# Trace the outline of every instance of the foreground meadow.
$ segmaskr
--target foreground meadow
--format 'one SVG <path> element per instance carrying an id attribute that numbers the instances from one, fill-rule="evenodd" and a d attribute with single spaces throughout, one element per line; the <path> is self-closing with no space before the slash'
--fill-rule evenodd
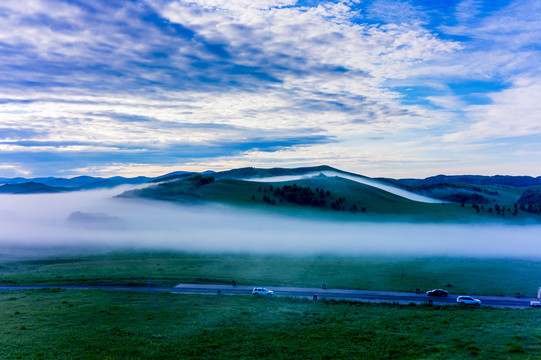
<path id="1" fill-rule="evenodd" d="M 79 284 L 146 285 L 148 281 L 157 286 L 173 286 L 179 283 L 216 283 L 229 284 L 233 279 L 241 285 L 320 287 L 324 283 L 330 288 L 344 288 L 370 290 L 413 291 L 418 288 L 424 291 L 436 288 L 444 288 L 453 293 L 514 296 L 518 291 L 524 296 L 534 297 L 541 284 L 541 262 L 534 260 L 469 258 L 419 257 L 340 257 L 306 256 L 302 257 L 243 254 L 209 254 L 178 252 L 133 251 L 108 253 L 99 255 L 72 255 L 41 257 L 12 257 L 0 259 L 0 285 L 60 285 Z"/>
<path id="2" fill-rule="evenodd" d="M 541 317 L 537 309 L 515 310 L 507 309 L 384 305 L 328 301 L 312 301 L 287 298 L 256 298 L 248 296 L 218 296 L 182 295 L 167 293 L 141 293 L 92 290 L 50 290 L 0 291 L 0 359 L 227 359 L 231 358 L 330 359 L 541 359 Z"/>

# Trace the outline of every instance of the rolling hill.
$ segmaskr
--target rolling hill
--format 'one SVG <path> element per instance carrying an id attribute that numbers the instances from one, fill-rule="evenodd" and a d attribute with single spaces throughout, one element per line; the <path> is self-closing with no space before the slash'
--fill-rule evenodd
<path id="1" fill-rule="evenodd" d="M 340 219 L 365 220 L 381 219 L 392 221 L 413 220 L 420 221 L 511 221 L 516 222 L 541 221 L 541 177 L 485 176 L 450 176 L 440 175 L 424 179 L 407 179 L 371 178 L 323 165 L 314 167 L 264 169 L 249 167 L 218 172 L 208 171 L 201 173 L 178 171 L 153 178 L 147 177 L 126 178 L 120 177 L 105 178 L 86 176 L 70 178 L 0 179 L 0 193 L 22 194 L 43 193 L 53 193 L 114 187 L 125 184 L 135 185 L 149 183 L 148 187 L 123 193 L 119 197 L 137 197 L 193 204 L 206 202 L 221 203 L 292 215 L 309 216 L 327 216 Z"/>
<path id="2" fill-rule="evenodd" d="M 290 215 L 340 218 L 346 220 L 372 220 L 446 222 L 509 221 L 516 222 L 539 221 L 541 217 L 536 212 L 520 206 L 519 201 L 526 191 L 536 191 L 535 187 L 501 189 L 488 186 L 479 186 L 461 183 L 457 184 L 409 185 L 396 180 L 378 180 L 338 170 L 328 166 L 288 169 L 277 168 L 273 169 L 242 168 L 205 175 L 185 176 L 144 188 L 123 193 L 120 197 L 131 197 L 170 201 L 191 204 L 206 202 L 228 204 Z M 414 194 L 426 196 L 415 199 Z"/>

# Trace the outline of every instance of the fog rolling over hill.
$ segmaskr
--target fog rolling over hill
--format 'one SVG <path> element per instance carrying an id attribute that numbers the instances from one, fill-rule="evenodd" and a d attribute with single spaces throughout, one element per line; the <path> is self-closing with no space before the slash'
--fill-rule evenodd
<path id="1" fill-rule="evenodd" d="M 318 176 L 335 177 L 339 177 L 357 182 L 377 188 L 402 197 L 410 200 L 427 203 L 442 203 L 442 200 L 432 198 L 414 193 L 409 191 L 365 177 L 348 174 L 335 171 L 322 171 L 320 172 L 307 173 L 302 175 L 291 175 L 270 177 L 258 178 L 247 178 L 248 181 L 273 182 L 282 182 L 313 178 Z"/>
<path id="2" fill-rule="evenodd" d="M 497 223 L 479 224 L 437 224 L 358 222 L 350 222 L 290 217 L 257 210 L 216 204 L 182 205 L 152 200 L 113 198 L 127 188 L 37 195 L 0 195 L 0 257 L 18 253 L 32 255 L 47 255 L 47 249 L 54 249 L 55 253 L 86 250 L 100 251 L 149 248 L 204 252 L 244 252 L 268 254 L 321 255 L 331 254 L 348 256 L 365 255 L 508 257 L 527 258 L 541 258 L 541 248 L 537 246 L 541 229 L 540 225 L 506 225 Z M 78 221 L 70 221 L 70 215 L 75 213 Z M 91 225 L 83 223 L 86 217 L 92 221 Z M 110 226 L 110 219 L 115 219 L 115 226 Z M 100 219 L 106 219 L 102 227 L 99 223 Z"/>
<path id="3" fill-rule="evenodd" d="M 368 222 L 372 221 L 419 222 L 443 223 L 447 222 L 464 223 L 494 222 L 517 223 L 541 223 L 541 185 L 499 187 L 500 179 L 494 176 L 494 186 L 462 183 L 411 184 L 411 180 L 374 179 L 325 166 L 299 168 L 279 168 L 263 169 L 250 167 L 203 174 L 184 174 L 180 176 L 168 176 L 162 181 L 138 190 L 126 192 L 118 196 L 129 198 L 142 198 L 186 204 L 191 203 L 216 203 L 232 205 L 236 207 L 265 210 L 269 212 L 316 218 L 333 218 L 343 220 Z M 512 177 L 506 180 L 506 184 L 512 183 Z M 464 181 L 471 177 L 457 177 Z M 524 179 L 519 179 L 522 185 Z"/>

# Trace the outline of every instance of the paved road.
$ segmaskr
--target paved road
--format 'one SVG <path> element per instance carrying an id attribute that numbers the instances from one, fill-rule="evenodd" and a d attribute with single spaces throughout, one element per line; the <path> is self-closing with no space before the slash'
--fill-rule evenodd
<path id="1" fill-rule="evenodd" d="M 273 290 L 276 296 L 282 296 L 305 297 L 312 299 L 315 294 L 320 299 L 325 299 L 348 300 L 372 302 L 382 302 L 406 304 L 412 303 L 421 304 L 431 301 L 435 304 L 440 305 L 457 305 L 456 298 L 460 295 L 456 294 L 451 294 L 447 297 L 430 297 L 423 293 L 418 294 L 411 292 L 368 291 L 364 290 L 334 289 L 287 287 L 281 287 L 261 286 Z M 192 293 L 207 294 L 216 294 L 219 289 L 222 294 L 231 294 L 244 295 L 251 294 L 252 286 L 211 285 L 193 284 L 180 284 L 175 287 L 176 292 L 188 294 Z M 521 308 L 526 308 L 530 306 L 530 301 L 538 299 L 534 298 L 523 298 L 492 296 L 473 295 L 473 297 L 481 300 L 483 305 L 498 307 Z"/>
<path id="2" fill-rule="evenodd" d="M 315 294 L 320 299 L 350 300 L 368 302 L 381 302 L 405 304 L 413 303 L 418 304 L 426 303 L 431 300 L 436 305 L 456 305 L 457 294 L 449 294 L 447 298 L 437 297 L 429 297 L 423 293 L 419 294 L 406 292 L 373 291 L 359 290 L 287 287 L 275 287 L 265 286 L 274 291 L 275 296 L 303 297 L 313 299 Z M 219 290 L 222 295 L 251 295 L 251 291 L 254 286 L 245 286 L 194 284 L 180 284 L 174 287 L 136 286 L 58 286 L 51 285 L 47 286 L 0 286 L 0 291 L 14 290 L 54 288 L 86 290 L 84 289 L 92 289 L 123 291 L 168 292 L 187 294 L 217 294 Z M 528 308 L 531 300 L 538 300 L 534 298 L 521 298 L 492 296 L 472 295 L 476 298 L 481 300 L 484 306 L 516 308 Z"/>

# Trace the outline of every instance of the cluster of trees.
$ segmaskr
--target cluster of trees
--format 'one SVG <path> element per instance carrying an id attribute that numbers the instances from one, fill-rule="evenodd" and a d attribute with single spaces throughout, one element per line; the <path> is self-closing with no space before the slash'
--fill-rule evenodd
<path id="1" fill-rule="evenodd" d="M 314 191 L 308 186 L 304 187 L 295 184 L 291 185 L 285 185 L 282 187 L 274 187 L 270 186 L 270 189 L 274 196 L 280 199 L 291 203 L 295 203 L 299 205 L 308 205 L 316 207 L 322 207 L 326 206 L 326 202 L 325 198 L 331 196 L 330 191 L 326 191 L 318 188 Z"/>
<path id="2" fill-rule="evenodd" d="M 215 181 L 215 180 L 214 176 L 207 176 L 197 175 L 187 179 L 185 180 L 189 181 L 197 187 L 209 184 Z"/>
<path id="3" fill-rule="evenodd" d="M 541 214 L 541 190 L 528 190 L 523 193 L 518 202 L 520 209 L 526 212 L 537 214 Z"/>
<path id="4" fill-rule="evenodd" d="M 513 208 L 499 205 L 498 204 L 494 205 L 494 208 L 490 207 L 488 209 L 488 213 L 492 214 L 495 213 L 498 215 L 505 216 L 506 213 L 511 213 L 515 216 L 519 214 L 519 210 L 527 212 L 531 212 L 535 213 L 536 208 L 533 204 L 531 207 L 521 204 L 515 203 Z M 476 204 L 471 205 L 478 213 L 486 208 L 484 206 L 480 206 Z M 541 213 L 540 211 L 536 213 Z M 541 210 L 541 207 L 538 208 Z M 464 204 L 461 205 L 464 206 Z"/>
<path id="5" fill-rule="evenodd" d="M 498 215 L 505 216 L 506 212 L 508 214 L 510 213 L 515 216 L 519 214 L 519 211 L 531 213 L 536 214 L 541 214 L 541 203 L 536 204 L 534 203 L 527 204 L 521 203 L 515 203 L 512 208 L 509 206 L 498 205 L 498 204 L 494 205 L 494 208 L 490 207 L 488 209 L 488 213 L 492 214 L 494 213 Z M 480 206 L 476 204 L 472 204 L 472 208 L 476 210 L 478 214 L 479 212 L 485 208 L 484 206 Z M 464 206 L 464 204 L 461 205 Z"/>
<path id="6" fill-rule="evenodd" d="M 265 195 L 263 197 L 263 201 L 272 205 L 275 205 L 275 200 L 270 198 L 269 196 Z M 255 199 L 255 196 L 254 196 L 251 198 Z"/>
<path id="7" fill-rule="evenodd" d="M 345 197 L 341 197 L 331 203 L 331 208 L 335 210 L 343 210 L 346 208 L 343 206 L 345 202 Z"/>
<path id="8" fill-rule="evenodd" d="M 505 212 L 509 213 L 513 210 L 509 207 L 501 206 L 497 204 L 495 205 L 494 206 L 494 210 L 492 207 L 488 207 L 488 213 L 492 214 L 495 213 L 498 215 L 505 216 Z M 480 206 L 476 204 L 472 204 L 472 208 L 476 210 L 477 213 L 480 213 L 482 209 L 483 210 L 486 208 L 482 205 Z M 512 215 L 517 215 L 518 213 L 519 208 L 518 204 L 514 204 L 514 209 Z M 461 203 L 462 207 L 464 207 L 464 203 Z"/>
<path id="9" fill-rule="evenodd" d="M 472 187 L 472 191 L 473 190 L 477 192 L 481 192 L 490 195 L 498 195 L 498 191 L 493 191 L 485 189 L 483 189 L 476 187 Z"/>
<path id="10" fill-rule="evenodd" d="M 303 206 L 326 207 L 329 201 L 331 201 L 330 205 L 333 210 L 345 210 L 346 197 L 341 197 L 333 200 L 331 192 L 322 188 L 311 189 L 309 186 L 299 186 L 295 184 L 292 185 L 285 185 L 281 187 L 271 185 L 268 187 L 259 187 L 258 192 L 264 192 L 263 201 L 272 205 L 276 205 L 276 201 L 294 203 Z M 355 212 L 359 210 L 359 209 L 355 203 L 349 209 L 350 211 Z M 361 211 L 366 213 L 366 208 L 362 207 Z M 255 200 L 255 195 L 253 195 L 251 200 Z"/>
<path id="11" fill-rule="evenodd" d="M 478 194 L 466 193 L 455 193 L 450 195 L 439 197 L 445 200 L 457 203 L 476 204 L 488 204 L 489 200 L 483 196 Z"/>
<path id="12" fill-rule="evenodd" d="M 488 213 L 504 216 L 507 214 L 518 215 L 520 211 L 535 214 L 541 214 L 541 190 L 533 189 L 529 189 L 523 192 L 523 193 L 516 203 L 512 206 L 500 205 L 496 204 L 492 207 L 487 207 Z M 486 201 L 477 201 L 472 204 L 472 208 L 476 210 L 479 213 L 486 208 L 476 204 L 486 204 Z M 478 198 L 469 197 L 462 199 L 462 207 L 470 201 L 473 200 L 482 200 Z M 483 190 L 475 187 L 474 190 L 479 190 L 491 195 L 497 195 L 496 191 L 492 192 L 487 190 Z M 481 195 L 473 195 L 477 197 Z M 480 198 L 485 199 L 486 198 L 482 197 Z"/>
<path id="13" fill-rule="evenodd" d="M 498 215 L 505 216 L 506 213 L 510 213 L 512 211 L 510 207 L 501 206 L 497 204 L 495 205 L 494 206 L 494 212 Z M 514 204 L 514 209 L 512 215 L 517 215 L 518 213 L 518 204 Z M 493 210 L 491 206 L 489 209 L 489 213 L 493 213 Z"/>
<path id="14" fill-rule="evenodd" d="M 541 214 L 541 204 L 528 204 L 524 211 L 531 213 L 537 214 Z"/>

